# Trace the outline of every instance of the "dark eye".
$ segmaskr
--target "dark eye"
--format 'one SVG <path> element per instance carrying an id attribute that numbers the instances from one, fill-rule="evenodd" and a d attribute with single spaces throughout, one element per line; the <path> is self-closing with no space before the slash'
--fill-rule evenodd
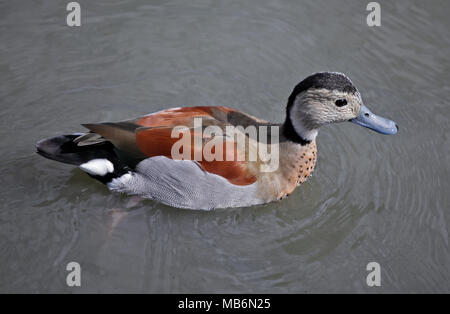
<path id="1" fill-rule="evenodd" d="M 347 105 L 347 100 L 345 99 L 339 99 L 335 101 L 335 105 L 339 107 L 343 107 L 343 106 Z"/>

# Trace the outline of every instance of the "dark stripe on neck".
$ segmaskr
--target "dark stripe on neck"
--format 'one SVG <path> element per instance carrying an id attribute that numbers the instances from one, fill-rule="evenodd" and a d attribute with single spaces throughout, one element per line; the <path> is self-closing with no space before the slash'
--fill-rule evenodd
<path id="1" fill-rule="evenodd" d="M 311 143 L 311 141 L 303 138 L 296 132 L 292 124 L 289 112 L 288 113 L 286 117 L 286 120 L 283 126 L 283 130 L 282 132 L 285 137 L 289 140 L 293 142 L 298 143 L 304 146 Z"/>

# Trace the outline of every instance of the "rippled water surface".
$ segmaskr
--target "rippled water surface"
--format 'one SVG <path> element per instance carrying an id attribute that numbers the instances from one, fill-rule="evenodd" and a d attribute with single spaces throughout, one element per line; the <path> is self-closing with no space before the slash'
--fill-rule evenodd
<path id="1" fill-rule="evenodd" d="M 449 208 L 450 120 L 449 104 L 450 82 L 450 5 L 449 1 L 381 1 L 382 27 L 368 28 L 366 1 L 98 1 L 82 1 L 82 27 L 66 27 L 65 1 L 0 1 L 0 146 L 2 162 L 0 168 L 0 292 L 427 292 L 450 292 Z M 131 118 L 172 106 L 227 105 L 267 120 L 283 121 L 286 100 L 295 84 L 312 72 L 325 70 L 346 72 L 358 86 L 369 109 L 396 120 L 401 130 L 396 136 L 383 136 L 349 123 L 324 127 L 318 137 L 319 160 L 314 176 L 286 200 L 262 206 L 205 212 L 174 209 L 151 201 L 136 203 L 134 199 L 112 193 L 78 169 L 42 158 L 34 153 L 34 142 L 44 137 L 83 130 L 79 123 Z M 82 268 L 82 287 L 74 289 L 66 286 L 66 266 L 69 261 L 78 261 Z M 366 284 L 366 264 L 373 261 L 381 264 L 381 288 L 369 288 Z"/>

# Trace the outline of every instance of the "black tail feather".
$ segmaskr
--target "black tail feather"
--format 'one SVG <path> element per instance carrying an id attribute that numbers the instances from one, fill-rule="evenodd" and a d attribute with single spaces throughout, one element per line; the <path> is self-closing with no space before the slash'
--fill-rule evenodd
<path id="1" fill-rule="evenodd" d="M 129 170 L 128 166 L 119 159 L 115 151 L 113 144 L 107 141 L 90 145 L 80 146 L 72 141 L 83 134 L 72 134 L 70 135 L 65 135 L 44 139 L 40 141 L 36 144 L 37 153 L 46 158 L 60 162 L 79 166 L 94 159 L 108 159 L 114 166 L 114 171 L 103 176 L 88 174 L 92 177 L 104 183 L 111 181 L 112 179 L 120 176 L 128 172 Z"/>

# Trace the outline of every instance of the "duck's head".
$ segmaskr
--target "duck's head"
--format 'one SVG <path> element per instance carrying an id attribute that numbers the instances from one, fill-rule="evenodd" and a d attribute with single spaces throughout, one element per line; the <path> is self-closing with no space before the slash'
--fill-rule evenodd
<path id="1" fill-rule="evenodd" d="M 349 78 L 342 73 L 332 72 L 319 72 L 309 76 L 299 83 L 294 89 L 288 100 L 286 121 L 284 127 L 288 137 L 299 142 L 310 142 L 315 138 L 320 127 L 327 124 L 347 121 L 355 123 L 383 134 L 394 134 L 398 132 L 398 127 L 394 121 L 373 114 L 363 103 L 360 94 Z"/>

